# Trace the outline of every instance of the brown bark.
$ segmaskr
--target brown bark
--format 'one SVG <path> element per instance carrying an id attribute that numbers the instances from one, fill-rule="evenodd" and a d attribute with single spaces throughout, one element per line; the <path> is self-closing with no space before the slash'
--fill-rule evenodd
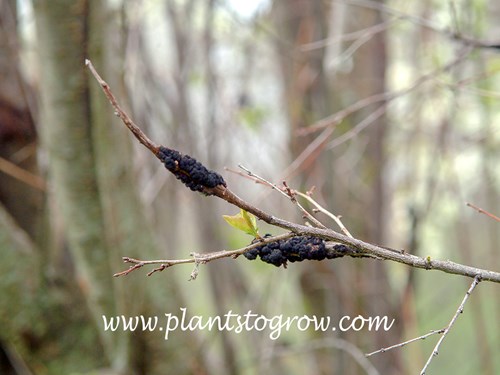
<path id="1" fill-rule="evenodd" d="M 349 187 L 349 195 L 353 198 L 347 206 L 343 206 L 342 212 L 349 212 L 350 217 L 356 218 L 349 228 L 359 237 L 373 243 L 386 245 L 387 219 L 386 211 L 387 203 L 387 185 L 384 177 L 386 165 L 386 150 L 387 118 L 382 114 L 354 141 L 360 152 L 364 152 L 358 167 L 351 172 L 358 176 Z M 352 69 L 349 73 L 339 79 L 339 85 L 345 89 L 355 101 L 386 91 L 385 74 L 387 65 L 385 32 L 379 32 L 357 50 L 351 57 Z M 364 298 L 358 307 L 371 316 L 395 316 L 399 313 L 391 303 L 392 295 L 385 264 L 378 262 L 364 262 L 356 266 L 358 277 L 356 281 L 360 286 Z M 347 8 L 348 16 L 343 32 L 347 33 L 384 22 L 379 11 L 352 6 Z M 377 368 L 384 373 L 400 373 L 402 370 L 398 352 L 394 351 L 374 359 Z M 391 331 L 375 333 L 371 345 L 375 347 L 386 347 L 392 342 L 400 342 L 401 332 L 395 327 Z M 354 126 L 380 107 L 381 102 L 367 107 L 350 117 L 350 123 Z M 363 143 L 366 143 L 366 150 L 362 151 Z"/>

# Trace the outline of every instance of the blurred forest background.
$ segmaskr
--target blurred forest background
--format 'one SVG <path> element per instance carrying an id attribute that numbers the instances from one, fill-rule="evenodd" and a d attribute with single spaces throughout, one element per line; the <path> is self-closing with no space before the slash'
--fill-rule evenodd
<path id="1" fill-rule="evenodd" d="M 240 163 L 269 180 L 304 191 L 314 188 L 314 198 L 337 215 L 356 238 L 413 253 L 500 271 L 500 224 L 466 206 L 468 201 L 498 215 L 500 211 L 500 49 L 490 44 L 500 44 L 500 3 L 496 1 L 456 0 L 373 1 L 369 0 L 50 0 L 0 0 L 0 374 L 412 374 L 420 372 L 438 336 L 365 359 L 364 354 L 447 326 L 472 280 L 375 260 L 349 259 L 291 264 L 286 270 L 255 261 L 225 259 L 202 266 L 197 280 L 188 282 L 192 265 L 178 266 L 146 278 L 147 268 L 117 279 L 111 275 L 127 268 L 120 257 L 185 259 L 189 253 L 239 248 L 252 239 L 228 226 L 221 216 L 236 214 L 237 208 L 186 189 L 126 131 L 83 62 L 89 57 L 129 114 L 154 141 L 189 154 L 223 174 L 232 190 L 274 215 L 302 223 L 300 212 L 280 195 L 233 172 Z M 188 307 L 188 315 L 216 316 L 229 312 L 292 316 L 307 314 L 333 318 L 385 315 L 396 320 L 389 332 L 322 332 L 291 330 L 273 342 L 267 332 L 174 331 L 166 342 L 162 333 L 104 332 L 101 316 L 180 314 L 180 307 Z M 430 367 L 429 374 L 500 374 L 500 286 L 486 282 L 479 284 Z M 264 225 L 261 232 L 281 233 Z"/>

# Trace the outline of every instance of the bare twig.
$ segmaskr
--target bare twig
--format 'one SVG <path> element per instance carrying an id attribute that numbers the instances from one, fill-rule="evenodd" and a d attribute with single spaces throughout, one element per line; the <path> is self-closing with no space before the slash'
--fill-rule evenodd
<path id="1" fill-rule="evenodd" d="M 355 40 L 367 37 L 367 36 L 372 37 L 378 33 L 382 32 L 386 30 L 390 27 L 395 24 L 403 18 L 396 18 L 386 21 L 382 22 L 366 28 L 349 33 L 340 35 L 337 37 L 331 37 L 300 45 L 300 52 L 305 52 L 317 49 L 324 48 L 331 45 L 348 41 L 355 41 Z"/>
<path id="2" fill-rule="evenodd" d="M 269 187 L 277 191 L 281 194 L 287 198 L 290 198 L 289 195 L 280 188 L 275 184 L 267 180 L 262 177 L 255 174 L 250 170 L 244 166 L 240 164 L 237 166 L 244 171 L 246 172 L 246 175 L 252 178 L 256 181 L 268 186 Z"/>
<path id="3" fill-rule="evenodd" d="M 467 205 L 468 206 L 474 209 L 480 213 L 484 214 L 497 221 L 500 222 L 500 218 L 489 212 L 470 203 L 466 203 Z"/>
<path id="4" fill-rule="evenodd" d="M 380 349 L 365 355 L 368 357 L 379 353 L 383 353 L 393 349 L 402 347 L 408 344 L 419 340 L 423 340 L 430 336 L 437 334 L 442 334 L 442 335 L 432 352 L 421 372 L 420 375 L 424 375 L 431 362 L 434 357 L 438 355 L 439 349 L 444 339 L 454 324 L 458 317 L 463 311 L 466 302 L 474 289 L 479 283 L 481 280 L 479 276 L 476 276 L 473 281 L 470 287 L 453 317 L 447 327 L 439 330 L 435 330 L 431 332 L 413 339 L 388 347 Z"/>
<path id="5" fill-rule="evenodd" d="M 150 140 L 141 130 L 120 107 L 109 86 L 100 76 L 95 69 L 93 65 L 89 59 L 85 59 L 85 63 L 101 87 L 111 104 L 115 108 L 115 113 L 140 142 L 154 154 L 157 155 L 159 148 L 160 147 Z"/>
<path id="6" fill-rule="evenodd" d="M 326 229 L 326 227 L 317 219 L 304 208 L 296 199 L 292 190 L 287 185 L 286 181 L 283 181 L 284 186 L 284 190 L 279 188 L 278 186 L 253 173 L 252 171 L 241 165 L 238 166 L 245 171 L 248 175 L 252 177 L 275 190 L 276 190 L 286 197 L 290 199 L 302 212 L 306 218 L 310 220 L 315 226 L 321 228 Z"/>
<path id="7" fill-rule="evenodd" d="M 431 362 L 434 357 L 438 355 L 439 349 L 443 341 L 454 324 L 460 314 L 463 312 L 464 306 L 472 292 L 481 280 L 480 276 L 476 276 L 473 281 L 470 287 L 453 317 L 448 325 L 444 330 L 443 334 L 436 345 L 421 372 L 420 375 L 424 375 Z"/>
<path id="8" fill-rule="evenodd" d="M 392 346 L 383 348 L 367 354 L 364 356 L 369 357 L 373 355 L 386 352 L 390 350 L 402 347 L 410 343 L 420 340 L 424 340 L 428 337 L 437 334 L 442 334 L 445 330 L 446 329 L 443 329 L 439 330 L 434 330 L 426 334 L 406 341 Z"/>
<path id="9" fill-rule="evenodd" d="M 254 182 L 257 184 L 266 185 L 265 183 L 252 176 L 251 176 L 247 173 L 245 173 L 241 171 L 227 167 L 225 167 L 223 168 L 227 171 L 238 175 Z"/>
<path id="10" fill-rule="evenodd" d="M 44 179 L 39 176 L 32 173 L 20 167 L 6 159 L 0 157 L 0 171 L 1 171 L 20 181 L 25 183 L 37 189 L 44 191 L 46 188 L 46 184 Z"/>
<path id="11" fill-rule="evenodd" d="M 464 60 L 467 55 L 472 52 L 472 48 L 464 48 L 456 57 L 446 64 L 418 78 L 408 87 L 395 91 L 378 93 L 362 99 L 343 109 L 325 118 L 320 120 L 313 124 L 298 130 L 297 133 L 302 136 L 321 130 L 325 128 L 335 126 L 348 116 L 370 105 L 383 102 L 382 107 L 391 101 L 410 93 L 418 88 L 430 80 L 435 78 L 440 74 L 446 72 Z"/>
<path id="12" fill-rule="evenodd" d="M 311 197 L 313 188 L 305 194 L 299 191 L 288 188 L 289 193 L 286 194 L 291 195 L 298 195 L 304 198 L 314 205 L 317 210 L 328 216 L 333 219 L 345 235 L 349 237 L 354 238 L 352 235 L 343 224 L 339 216 L 335 215 L 331 212 L 327 210 L 318 203 Z M 243 177 L 252 179 L 254 181 L 261 184 L 266 185 L 278 191 L 283 194 L 283 191 L 279 187 L 272 183 L 256 175 L 248 169 L 240 165 L 240 168 L 246 171 L 245 173 L 227 168 L 225 169 L 231 172 L 235 173 Z"/>
<path id="13" fill-rule="evenodd" d="M 387 112 L 387 104 L 383 103 L 377 109 L 372 112 L 366 117 L 347 132 L 338 137 L 333 140 L 328 144 L 327 149 L 332 149 L 346 142 L 355 137 L 363 130 L 373 123 Z"/>
<path id="14" fill-rule="evenodd" d="M 143 260 L 127 257 L 122 258 L 125 263 L 130 263 L 135 264 L 128 269 L 114 274 L 113 277 L 125 276 L 134 271 L 146 265 L 151 265 L 160 264 L 160 266 L 151 270 L 146 276 L 150 276 L 157 272 L 160 272 L 172 266 L 183 264 L 195 264 L 189 280 L 195 280 L 199 272 L 199 266 L 218 259 L 227 258 L 235 259 L 240 255 L 250 250 L 263 245 L 263 244 L 285 240 L 295 236 L 295 234 L 290 232 L 284 234 L 271 237 L 262 238 L 245 247 L 239 249 L 228 251 L 225 250 L 206 253 L 191 253 L 191 258 L 172 260 Z M 343 246 L 339 248 L 338 243 L 328 242 L 325 245 L 325 249 L 331 259 L 347 256 L 355 258 L 367 258 L 365 257 L 376 258 L 368 254 L 361 252 L 355 248 Z"/>
<path id="15" fill-rule="evenodd" d="M 465 36 L 458 32 L 443 28 L 438 24 L 427 19 L 413 15 L 408 14 L 374 0 L 333 0 L 333 2 L 340 2 L 344 4 L 354 5 L 377 10 L 381 12 L 397 16 L 402 20 L 407 20 L 417 25 L 422 26 L 460 42 L 464 45 L 476 48 L 498 48 L 500 44 L 500 40 L 488 41 L 481 40 Z"/>
<path id="16" fill-rule="evenodd" d="M 207 253 L 192 253 L 190 258 L 173 260 L 141 260 L 129 257 L 123 257 L 123 261 L 126 263 L 130 263 L 135 264 L 127 270 L 114 274 L 115 277 L 128 275 L 130 273 L 146 265 L 160 264 L 160 267 L 154 269 L 147 275 L 150 276 L 155 272 L 159 272 L 169 267 L 181 264 L 187 264 L 191 263 L 200 264 L 204 264 L 214 260 L 231 257 L 234 258 L 254 248 L 261 246 L 262 244 L 285 240 L 295 236 L 293 232 L 271 237 L 263 238 L 249 245 L 239 249 L 228 251 L 225 250 Z M 194 273 L 192 273 L 191 278 L 195 279 Z"/>
<path id="17" fill-rule="evenodd" d="M 349 237 L 354 238 L 350 232 L 349 232 L 340 219 L 340 217 L 327 210 L 318 203 L 312 198 L 310 194 L 305 194 L 301 192 L 297 191 L 293 191 L 296 192 L 294 193 L 306 199 L 307 200 L 316 207 L 317 210 L 328 216 L 333 219 L 342 231 L 343 233 Z"/>
<path id="18" fill-rule="evenodd" d="M 306 160 L 310 159 L 312 155 L 317 155 L 324 149 L 336 126 L 342 122 L 345 118 L 358 111 L 372 104 L 381 103 L 377 109 L 362 120 L 347 133 L 330 142 L 327 148 L 331 149 L 352 138 L 371 124 L 379 117 L 385 113 L 387 105 L 392 101 L 414 91 L 428 81 L 449 70 L 458 64 L 464 61 L 465 57 L 473 51 L 473 47 L 467 45 L 459 51 L 456 57 L 445 65 L 438 68 L 427 74 L 421 76 L 414 81 L 413 84 L 406 88 L 391 92 L 383 92 L 364 98 L 341 110 L 311 125 L 298 130 L 298 135 L 306 135 L 321 130 L 323 131 L 312 141 L 308 145 L 292 162 L 286 169 L 282 175 L 287 178 L 298 170 Z"/>

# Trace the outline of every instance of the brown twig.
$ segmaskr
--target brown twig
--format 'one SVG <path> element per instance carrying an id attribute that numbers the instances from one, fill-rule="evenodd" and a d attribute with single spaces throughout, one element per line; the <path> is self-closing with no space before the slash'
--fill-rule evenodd
<path id="1" fill-rule="evenodd" d="M 287 190 L 287 196 L 293 196 L 298 195 L 304 198 L 314 205 L 317 210 L 328 216 L 334 220 L 345 235 L 353 238 L 352 234 L 349 232 L 340 219 L 340 216 L 335 215 L 331 212 L 327 210 L 318 203 L 312 198 L 312 193 L 315 188 L 314 186 L 308 191 L 305 194 L 299 191 L 290 189 L 284 180 L 285 187 Z M 278 191 L 283 194 L 282 190 L 274 184 L 271 183 L 261 177 L 258 176 L 246 168 L 240 165 L 240 168 L 246 171 L 245 173 L 228 168 L 224 168 L 231 172 L 239 175 L 246 178 L 249 178 L 255 182 L 271 187 L 273 189 Z"/>
<path id="2" fill-rule="evenodd" d="M 497 221 L 500 222 L 500 218 L 489 212 L 472 204 L 468 202 L 465 204 L 470 207 L 474 209 L 480 213 L 484 214 Z"/>
<path id="3" fill-rule="evenodd" d="M 440 74 L 446 72 L 464 60 L 465 56 L 471 52 L 472 48 L 466 48 L 458 54 L 458 56 L 446 64 L 416 79 L 410 86 L 396 91 L 379 93 L 362 99 L 343 109 L 331 115 L 297 131 L 298 135 L 304 136 L 322 129 L 338 125 L 343 120 L 350 115 L 370 105 L 381 103 L 387 104 L 391 101 L 410 93 L 418 88 L 428 81 L 436 77 Z"/>
<path id="4" fill-rule="evenodd" d="M 6 159 L 0 157 L 0 171 L 1 171 L 20 181 L 25 183 L 39 190 L 46 191 L 46 184 L 44 179 L 39 176 L 32 173 L 20 167 Z"/>
<path id="5" fill-rule="evenodd" d="M 361 30 L 358 30 L 350 33 L 344 34 L 334 38 L 331 37 L 304 44 L 300 45 L 299 50 L 302 52 L 306 52 L 322 48 L 338 43 L 349 41 L 355 41 L 359 39 L 363 39 L 369 37 L 371 38 L 377 34 L 386 30 L 392 26 L 398 23 L 402 18 L 395 18 L 368 27 Z"/>
<path id="6" fill-rule="evenodd" d="M 115 110 L 115 113 L 139 141 L 142 144 L 152 152 L 156 156 L 160 147 L 153 142 L 152 142 L 121 108 L 118 103 L 111 90 L 109 86 L 100 76 L 95 69 L 92 63 L 89 59 L 85 59 L 85 64 L 89 69 L 101 87 L 106 96 Z"/>
<path id="7" fill-rule="evenodd" d="M 314 205 L 319 212 L 321 212 L 331 218 L 332 218 L 342 231 L 343 233 L 349 237 L 354 238 L 352 235 L 344 225 L 340 219 L 340 217 L 327 210 L 318 203 L 313 199 L 310 193 L 309 194 L 305 194 L 301 192 L 297 191 L 294 193 L 304 198 Z"/>
<path id="8" fill-rule="evenodd" d="M 264 184 L 279 192 L 283 195 L 291 200 L 293 204 L 295 204 L 300 210 L 303 213 L 304 217 L 308 219 L 317 227 L 326 229 L 326 227 L 317 219 L 304 208 L 296 199 L 292 190 L 287 185 L 286 181 L 283 180 L 284 190 L 279 188 L 278 186 L 255 174 L 251 171 L 245 167 L 241 165 L 238 166 L 245 171 L 247 175 L 254 178 Z"/>
<path id="9" fill-rule="evenodd" d="M 142 260 L 129 257 L 123 257 L 123 261 L 126 263 L 130 263 L 135 264 L 128 269 L 124 271 L 113 274 L 114 277 L 124 276 L 146 265 L 151 265 L 160 264 L 160 267 L 154 269 L 147 274 L 150 276 L 155 272 L 159 272 L 169 267 L 181 264 L 188 264 L 192 263 L 199 264 L 204 264 L 215 260 L 229 257 L 234 258 L 246 252 L 263 244 L 288 239 L 296 235 L 290 232 L 285 234 L 264 238 L 262 238 L 254 243 L 239 249 L 228 251 L 224 250 L 220 251 L 205 253 L 192 253 L 190 258 L 171 260 Z M 193 272 L 192 274 L 192 279 L 196 279 L 196 276 L 193 277 Z"/>
<path id="10" fill-rule="evenodd" d="M 357 124 L 347 133 L 330 142 L 327 149 L 331 149 L 352 138 L 372 123 L 385 112 L 389 103 L 394 100 L 414 91 L 425 83 L 436 77 L 440 74 L 446 72 L 464 60 L 465 57 L 473 51 L 473 46 L 466 46 L 458 52 L 458 56 L 445 65 L 438 68 L 427 74 L 421 76 L 414 81 L 413 84 L 406 88 L 391 92 L 382 92 L 360 100 L 345 108 L 311 125 L 298 130 L 298 135 L 305 135 L 322 130 L 322 132 L 313 140 L 308 145 L 290 164 L 282 174 L 287 178 L 293 174 L 302 166 L 305 161 L 310 159 L 313 155 L 318 155 L 326 146 L 337 125 L 341 123 L 345 118 L 358 111 L 372 104 L 381 103 L 377 109 Z"/>
<path id="11" fill-rule="evenodd" d="M 413 23 L 446 36 L 461 43 L 466 46 L 470 46 L 476 48 L 498 48 L 500 45 L 500 40 L 487 41 L 469 37 L 463 35 L 459 32 L 443 28 L 442 26 L 427 19 L 415 15 L 411 15 L 373 0 L 331 0 L 334 2 L 339 2 L 343 4 L 355 5 L 361 7 L 378 10 L 379 11 L 393 16 L 397 16 L 399 20 L 407 20 Z"/>
<path id="12" fill-rule="evenodd" d="M 113 277 L 125 276 L 134 271 L 146 265 L 151 265 L 160 264 L 160 266 L 154 269 L 147 274 L 148 277 L 157 272 L 160 272 L 172 266 L 183 264 L 189 264 L 194 263 L 195 267 L 192 272 L 190 280 L 194 280 L 198 274 L 199 265 L 208 263 L 212 261 L 224 258 L 230 258 L 235 259 L 240 255 L 250 250 L 263 245 L 263 244 L 286 240 L 297 235 L 291 232 L 270 237 L 262 237 L 258 240 L 242 248 L 229 251 L 225 250 L 205 253 L 191 253 L 191 258 L 171 260 L 142 260 L 129 257 L 123 257 L 123 262 L 135 264 L 128 269 L 114 274 Z M 337 246 L 339 243 L 329 242 L 325 244 L 325 248 L 331 258 L 338 258 L 348 256 L 358 258 L 373 257 L 362 252 L 355 248 L 343 246 L 340 251 Z"/>

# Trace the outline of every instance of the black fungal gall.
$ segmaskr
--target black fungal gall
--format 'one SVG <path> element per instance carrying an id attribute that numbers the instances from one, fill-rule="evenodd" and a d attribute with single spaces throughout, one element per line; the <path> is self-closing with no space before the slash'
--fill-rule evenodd
<path id="1" fill-rule="evenodd" d="M 207 194 L 206 189 L 214 188 L 219 185 L 226 186 L 226 183 L 221 175 L 208 169 L 195 159 L 187 155 L 183 155 L 177 151 L 161 146 L 160 145 L 157 156 L 163 163 L 167 169 L 189 188 L 193 191 L 198 191 Z"/>
<path id="2" fill-rule="evenodd" d="M 287 262 L 299 262 L 305 260 L 322 260 L 330 257 L 326 249 L 324 241 L 319 238 L 308 236 L 297 236 L 290 239 L 267 243 L 243 253 L 245 257 L 250 260 L 254 260 L 259 256 L 262 261 L 272 264 L 278 267 L 282 265 L 286 266 Z M 267 235 L 264 237 L 268 237 L 271 235 Z"/>

